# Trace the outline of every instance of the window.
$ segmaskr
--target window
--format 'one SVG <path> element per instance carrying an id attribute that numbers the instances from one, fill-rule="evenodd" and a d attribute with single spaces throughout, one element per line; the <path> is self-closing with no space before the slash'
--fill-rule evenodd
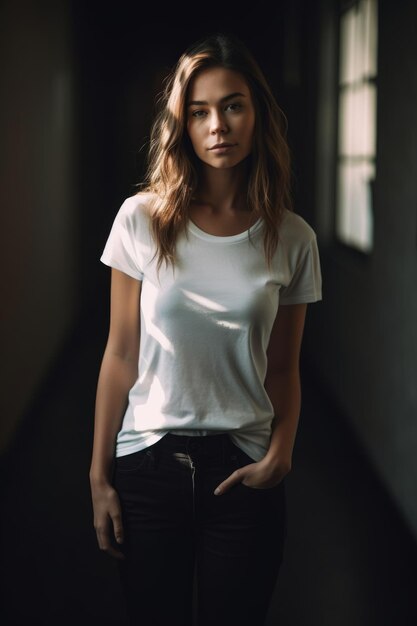
<path id="1" fill-rule="evenodd" d="M 339 99 L 336 207 L 336 236 L 340 241 L 368 254 L 373 248 L 373 212 L 371 186 L 376 175 L 376 115 L 377 93 L 376 85 L 377 67 L 377 0 L 360 0 L 352 3 L 340 13 Z"/>

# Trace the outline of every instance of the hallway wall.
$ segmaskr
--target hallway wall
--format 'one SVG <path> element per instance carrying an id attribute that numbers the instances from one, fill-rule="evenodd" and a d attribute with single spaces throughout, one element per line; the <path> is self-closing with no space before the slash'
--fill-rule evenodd
<path id="1" fill-rule="evenodd" d="M 336 121 L 335 92 L 337 61 L 337 2 L 324 0 L 321 4 L 321 28 L 317 41 L 321 49 L 321 65 L 317 67 L 319 89 L 317 94 L 318 128 L 316 140 L 316 168 L 315 211 L 319 233 L 323 275 L 323 304 L 309 312 L 312 331 L 307 349 L 322 380 L 348 420 L 352 423 L 370 459 L 417 538 L 417 398 L 416 375 L 417 353 L 417 211 L 417 75 L 415 61 L 417 57 L 417 6 L 409 0 L 400 5 L 383 0 L 379 2 L 379 37 L 377 127 L 377 174 L 373 192 L 374 232 L 374 249 L 368 259 L 333 240 L 335 125 Z"/>
<path id="2" fill-rule="evenodd" d="M 1 259 L 2 263 L 2 374 L 0 454 L 7 448 L 23 415 L 53 364 L 77 316 L 76 281 L 75 210 L 75 200 L 73 158 L 74 148 L 73 72 L 70 44 L 68 9 L 66 0 L 40 2 L 3 0 L 0 10 L 0 77 L 3 95 L 0 101 L 1 139 L 1 175 L 0 194 L 2 229 Z"/>

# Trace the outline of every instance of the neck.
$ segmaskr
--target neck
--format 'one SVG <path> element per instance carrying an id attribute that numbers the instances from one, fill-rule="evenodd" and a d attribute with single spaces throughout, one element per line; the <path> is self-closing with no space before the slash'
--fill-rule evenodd
<path id="1" fill-rule="evenodd" d="M 198 204 L 203 204 L 211 206 L 214 212 L 222 213 L 248 210 L 247 202 L 246 198 L 247 194 L 247 189 L 248 167 L 245 161 L 234 167 L 223 169 L 218 169 L 205 165 L 200 172 L 200 183 L 196 192 L 194 200 Z"/>

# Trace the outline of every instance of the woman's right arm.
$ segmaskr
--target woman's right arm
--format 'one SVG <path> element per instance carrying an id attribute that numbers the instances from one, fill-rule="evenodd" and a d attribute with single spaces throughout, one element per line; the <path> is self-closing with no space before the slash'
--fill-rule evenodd
<path id="1" fill-rule="evenodd" d="M 108 338 L 102 361 L 98 380 L 96 396 L 94 430 L 93 450 L 89 476 L 94 510 L 94 524 L 100 549 L 117 558 L 121 558 L 123 554 L 111 545 L 111 523 L 117 542 L 122 543 L 123 533 L 119 498 L 111 483 L 116 438 L 127 403 L 128 393 L 138 377 L 138 362 L 140 331 L 140 305 L 141 282 L 112 267 L 111 283 L 110 326 Z"/>

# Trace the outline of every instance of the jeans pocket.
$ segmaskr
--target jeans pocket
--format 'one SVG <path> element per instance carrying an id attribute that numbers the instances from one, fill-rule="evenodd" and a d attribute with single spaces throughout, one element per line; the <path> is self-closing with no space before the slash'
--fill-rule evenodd
<path id="1" fill-rule="evenodd" d="M 231 458 L 237 468 L 257 462 L 252 458 L 238 446 L 233 442 L 231 442 L 232 446 Z"/>
<path id="2" fill-rule="evenodd" d="M 233 453 L 231 458 L 233 459 L 235 465 L 235 469 L 240 469 L 240 468 L 253 463 L 257 462 L 253 459 L 245 452 L 232 442 L 234 447 Z M 254 492 L 269 492 L 274 490 L 283 489 L 283 479 L 279 483 L 270 487 L 256 487 L 244 484 L 243 481 L 239 483 L 242 488 Z"/>
<path id="3" fill-rule="evenodd" d="M 114 467 L 116 473 L 125 474 L 138 472 L 140 470 L 146 467 L 152 455 L 152 451 L 150 449 L 146 448 L 124 456 L 116 457 Z"/>
<path id="4" fill-rule="evenodd" d="M 280 482 L 275 485 L 271 487 L 255 487 L 247 485 L 245 485 L 242 481 L 240 484 L 243 488 L 251 491 L 258 492 L 270 492 L 276 490 L 283 489 L 283 478 Z"/>

